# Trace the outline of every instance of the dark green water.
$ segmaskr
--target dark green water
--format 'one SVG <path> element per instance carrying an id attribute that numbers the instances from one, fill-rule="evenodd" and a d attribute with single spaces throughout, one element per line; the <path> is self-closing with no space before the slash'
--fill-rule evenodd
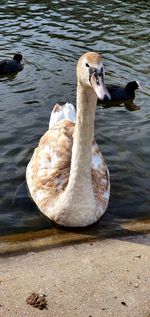
<path id="1" fill-rule="evenodd" d="M 78 57 L 84 52 L 93 50 L 102 52 L 104 57 L 107 83 L 124 85 L 131 80 L 138 80 L 144 89 L 136 93 L 135 104 L 139 106 L 141 110 L 129 111 L 124 107 L 112 107 L 108 109 L 97 108 L 95 124 L 95 136 L 109 167 L 111 176 L 111 197 L 109 207 L 103 218 L 96 226 L 97 230 L 102 230 L 103 226 L 107 225 L 111 228 L 112 223 L 120 224 L 129 220 L 148 219 L 150 206 L 149 196 L 150 186 L 150 177 L 149 168 L 150 156 L 149 149 L 150 135 L 149 130 L 150 122 L 149 79 L 150 71 L 148 67 L 150 52 L 149 12 L 150 6 L 148 1 L 76 1 L 24 0 L 17 1 L 13 0 L 5 1 L 0 0 L 0 60 L 8 57 L 12 57 L 15 52 L 21 51 L 26 61 L 24 70 L 13 77 L 0 78 L 0 148 L 1 152 L 0 167 L 0 234 L 5 234 L 48 228 L 53 225 L 42 216 L 28 196 L 25 181 L 25 168 L 39 139 L 47 129 L 51 110 L 55 102 L 71 102 L 75 105 L 76 86 L 75 67 Z"/>

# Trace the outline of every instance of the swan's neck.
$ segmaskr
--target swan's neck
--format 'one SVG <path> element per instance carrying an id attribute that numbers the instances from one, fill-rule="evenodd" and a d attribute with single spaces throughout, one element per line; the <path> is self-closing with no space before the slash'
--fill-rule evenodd
<path id="1" fill-rule="evenodd" d="M 97 218 L 95 198 L 92 185 L 91 172 L 91 167 L 92 145 L 94 133 L 94 122 L 96 105 L 97 99 L 96 95 L 92 89 L 90 88 L 87 89 L 83 87 L 78 82 L 77 91 L 77 115 L 75 129 L 73 139 L 73 144 L 72 153 L 70 174 L 69 179 L 67 186 L 65 190 L 60 197 L 53 211 L 54 214 L 53 217 L 55 221 L 66 226 L 85 226 L 94 222 L 99 218 Z"/>
<path id="2" fill-rule="evenodd" d="M 85 190 L 85 188 L 91 187 L 91 166 L 92 144 L 94 136 L 94 124 L 96 105 L 97 101 L 97 97 L 95 93 L 92 88 L 88 88 L 84 87 L 78 82 L 77 89 L 77 113 L 75 129 L 73 143 L 71 165 L 70 175 L 68 185 L 71 191 L 78 191 Z"/>

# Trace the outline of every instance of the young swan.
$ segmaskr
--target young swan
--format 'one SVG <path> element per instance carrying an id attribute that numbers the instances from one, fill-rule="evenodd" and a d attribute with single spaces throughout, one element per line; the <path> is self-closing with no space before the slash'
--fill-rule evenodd
<path id="1" fill-rule="evenodd" d="M 34 153 L 27 167 L 26 175 L 28 187 L 31 195 L 33 199 L 41 211 L 43 213 L 53 221 L 61 225 L 71 227 L 82 227 L 87 226 L 95 222 L 103 215 L 107 208 L 110 194 L 110 184 L 108 168 L 100 151 L 95 141 L 93 141 L 94 135 L 94 122 L 97 98 L 102 99 L 106 98 L 110 99 L 110 95 L 105 86 L 104 81 L 104 69 L 101 55 L 91 52 L 83 55 L 79 60 L 77 66 L 77 114 L 75 120 L 75 108 L 70 104 L 66 104 L 62 106 L 56 104 L 52 112 L 50 122 L 50 128 L 40 140 L 38 147 L 34 151 Z"/>

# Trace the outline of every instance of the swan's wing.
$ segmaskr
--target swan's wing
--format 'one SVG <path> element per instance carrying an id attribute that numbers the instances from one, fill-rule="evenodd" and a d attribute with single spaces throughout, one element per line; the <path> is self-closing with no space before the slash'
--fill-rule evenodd
<path id="1" fill-rule="evenodd" d="M 92 148 L 92 161 L 91 168 L 93 189 L 95 197 L 96 202 L 97 210 L 106 210 L 108 204 L 110 193 L 110 180 L 109 171 L 104 159 L 104 158 L 96 142 L 94 140 Z"/>
<path id="2" fill-rule="evenodd" d="M 70 171 L 71 156 L 73 139 L 72 135 L 74 131 L 74 123 L 66 120 L 62 120 L 57 123 L 43 135 L 40 141 L 38 147 L 34 151 L 33 155 L 27 167 L 26 173 L 26 177 L 29 190 L 32 197 L 35 202 L 40 209 L 46 208 L 47 203 L 49 204 L 53 202 L 56 198 L 65 188 L 68 182 Z"/>
<path id="3" fill-rule="evenodd" d="M 58 122 L 64 119 L 72 122 L 75 123 L 76 117 L 75 109 L 73 105 L 69 103 L 67 103 L 63 105 L 56 104 L 53 109 L 50 118 L 49 125 L 49 129 L 55 125 Z"/>
<path id="4" fill-rule="evenodd" d="M 29 190 L 32 197 L 40 209 L 43 209 L 42 205 L 44 204 L 45 208 L 48 201 L 53 203 L 56 198 L 65 188 L 68 182 L 70 172 L 70 168 L 72 148 L 74 127 L 75 117 L 75 107 L 71 104 L 67 103 L 62 106 L 58 104 L 55 105 L 52 111 L 49 125 L 49 129 L 43 136 L 40 140 L 38 147 L 34 151 L 34 153 L 27 167 L 26 173 L 26 177 Z"/>

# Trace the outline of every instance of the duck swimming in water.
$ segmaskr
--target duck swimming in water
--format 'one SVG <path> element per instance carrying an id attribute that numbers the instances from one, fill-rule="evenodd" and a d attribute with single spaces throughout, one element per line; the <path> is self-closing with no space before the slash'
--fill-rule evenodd
<path id="1" fill-rule="evenodd" d="M 66 104 L 62 106 L 56 104 L 52 112 L 50 120 L 49 129 L 42 137 L 27 167 L 26 174 L 27 183 L 31 196 L 40 210 L 44 214 L 53 221 L 61 225 L 71 227 L 85 227 L 95 222 L 103 215 L 107 208 L 109 200 L 110 190 L 110 185 L 109 172 L 103 156 L 100 151 L 98 146 L 94 140 L 94 123 L 97 100 L 97 97 L 103 101 L 104 97 L 110 99 L 110 95 L 104 84 L 104 70 L 102 56 L 94 52 L 89 52 L 80 57 L 77 66 L 77 114 L 75 114 L 75 108 L 70 104 Z"/>
<path id="2" fill-rule="evenodd" d="M 18 53 L 14 55 L 13 59 L 9 60 L 10 59 L 6 59 L 2 61 L 0 61 L 0 75 L 11 74 L 16 73 L 22 70 L 23 70 L 23 65 L 21 63 L 22 59 L 22 55 Z"/>
<path id="3" fill-rule="evenodd" d="M 107 101 L 111 103 L 112 102 L 117 101 L 115 102 L 120 102 L 132 100 L 135 98 L 135 90 L 140 88 L 138 81 L 132 81 L 126 84 L 125 88 L 117 86 L 118 85 L 108 85 L 107 88 L 110 94 L 111 98 L 111 100 L 105 100 L 105 96 L 103 100 L 98 100 L 98 103 L 103 103 L 107 102 Z"/>

